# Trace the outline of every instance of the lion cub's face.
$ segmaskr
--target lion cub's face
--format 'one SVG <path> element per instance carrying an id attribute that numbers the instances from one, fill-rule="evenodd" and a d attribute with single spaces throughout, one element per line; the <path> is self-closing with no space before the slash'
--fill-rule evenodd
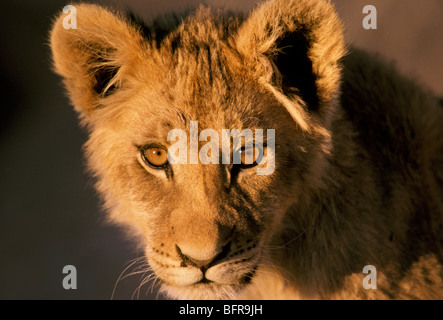
<path id="1" fill-rule="evenodd" d="M 112 220 L 131 227 L 131 231 L 144 235 L 147 260 L 168 294 L 176 298 L 231 298 L 254 279 L 255 271 L 272 256 L 271 240 L 278 232 L 284 214 L 313 179 L 311 167 L 321 167 L 320 154 L 329 143 L 324 125 L 330 111 L 325 107 L 337 82 L 337 60 L 342 50 L 341 46 L 322 50 L 325 65 L 321 68 L 309 59 L 310 38 L 288 17 L 281 16 L 285 12 L 302 15 L 306 13 L 290 0 L 287 10 L 281 10 L 279 0 L 259 7 L 245 22 L 233 17 L 216 16 L 203 7 L 168 32 L 143 32 L 126 18 L 95 5 L 76 5 L 77 29 L 63 29 L 63 14 L 54 24 L 51 36 L 51 44 L 56 71 L 63 76 L 72 101 L 91 133 L 86 148 L 89 165 L 97 179 L 97 188 L 103 196 Z M 322 72 L 328 75 L 330 87 L 321 87 Z"/>
<path id="2" fill-rule="evenodd" d="M 294 183 L 289 177 L 296 177 L 306 160 L 301 158 L 304 153 L 291 150 L 290 146 L 296 143 L 298 134 L 289 115 L 270 94 L 260 90 L 260 84 L 247 78 L 247 73 L 223 74 L 223 70 L 213 71 L 212 83 L 200 75 L 206 67 L 203 63 L 189 75 L 177 71 L 189 67 L 188 63 L 194 63 L 197 57 L 189 55 L 189 60 L 173 68 L 163 68 L 164 79 L 157 79 L 156 88 L 146 89 L 143 85 L 133 89 L 136 94 L 122 102 L 121 110 L 102 123 L 92 132 L 88 147 L 92 164 L 99 176 L 99 188 L 116 207 L 113 212 L 114 219 L 133 224 L 141 230 L 146 240 L 145 251 L 149 264 L 170 296 L 180 298 L 226 298 L 239 291 L 253 279 L 255 270 L 265 258 L 265 249 L 283 214 L 293 199 Z M 263 129 L 262 149 L 252 151 L 262 154 L 263 161 L 256 159 L 248 164 L 244 155 L 248 140 L 230 137 L 229 156 L 223 164 L 223 134 L 226 129 L 244 131 L 250 129 L 255 143 L 257 129 Z M 168 154 L 179 141 L 177 136 L 170 142 L 171 133 L 179 131 L 185 134 L 185 163 L 171 163 L 173 159 Z M 198 147 L 198 163 L 192 163 L 193 142 Z M 205 163 L 204 155 L 210 154 L 209 160 L 214 160 L 214 152 L 219 163 Z M 223 81 L 226 76 L 234 81 L 229 89 Z M 258 174 L 258 169 L 272 168 L 272 163 L 275 167 L 264 174 Z M 207 138 L 204 134 L 209 129 L 218 134 Z M 206 149 L 212 142 L 217 142 L 218 148 Z M 234 157 L 240 153 L 239 163 L 234 164 Z M 224 59 L 222 51 L 214 59 Z M 268 133 L 268 129 L 275 130 L 273 138 Z M 226 59 L 222 65 L 230 66 Z"/>
<path id="3" fill-rule="evenodd" d="M 289 115 L 270 94 L 260 89 L 260 84 L 249 79 L 245 70 L 214 70 L 211 82 L 202 76 L 207 65 L 202 63 L 190 74 L 180 72 L 181 68 L 187 69 L 198 57 L 190 55 L 188 60 L 174 68 L 164 68 L 162 74 L 165 78 L 156 80 L 156 88 L 146 89 L 144 85 L 132 89 L 136 94 L 122 102 L 121 110 L 105 120 L 92 132 L 88 147 L 92 164 L 99 176 L 99 188 L 116 207 L 113 212 L 114 219 L 134 225 L 141 230 L 146 240 L 145 251 L 149 264 L 170 296 L 180 298 L 227 298 L 239 291 L 253 279 L 256 269 L 264 259 L 265 249 L 283 214 L 293 199 L 294 186 L 291 177 L 296 177 L 305 160 L 300 159 L 304 152 L 295 152 L 289 147 L 296 143 L 298 134 Z M 257 139 L 256 129 L 263 129 L 263 143 L 251 152 L 261 153 L 264 160 L 256 159 L 248 164 L 244 155 L 248 140 L 230 137 L 229 157 L 223 162 L 223 138 L 227 129 L 240 131 L 251 130 L 253 140 Z M 184 133 L 185 150 L 185 163 L 171 163 L 173 159 L 168 154 L 179 142 L 179 136 L 168 142 L 172 132 Z M 193 143 L 197 146 L 198 154 L 197 163 L 193 163 Z M 227 77 L 234 80 L 229 90 L 223 81 Z M 204 155 L 209 155 L 211 160 L 215 159 L 214 152 L 218 161 L 206 163 Z M 204 134 L 208 129 L 218 134 L 207 138 Z M 225 59 L 223 52 L 217 53 L 214 59 Z M 206 149 L 212 142 L 217 142 L 218 148 Z M 275 168 L 259 175 L 258 169 L 270 169 Z M 239 163 L 235 164 L 233 159 L 240 154 Z M 226 69 L 230 64 L 227 59 L 223 63 Z M 270 137 L 270 130 L 274 130 L 274 137 Z"/>
<path id="4" fill-rule="evenodd" d="M 154 102 L 154 106 L 134 107 L 134 118 L 116 135 L 122 137 L 119 148 L 127 147 L 127 164 L 110 184 L 120 184 L 129 186 L 117 197 L 129 199 L 124 206 L 133 212 L 146 238 L 146 255 L 150 265 L 173 297 L 203 298 L 226 297 L 249 283 L 262 259 L 263 251 L 277 223 L 290 202 L 288 192 L 292 187 L 286 175 L 295 173 L 290 169 L 280 169 L 280 163 L 291 163 L 296 160 L 288 153 L 287 146 L 277 143 L 283 140 L 283 128 L 276 129 L 276 147 L 265 142 L 262 152 L 266 157 L 266 163 L 247 163 L 240 157 L 240 163 L 234 164 L 234 155 L 245 150 L 245 141 L 231 145 L 231 160 L 229 164 L 222 164 L 222 130 L 227 128 L 254 129 L 276 128 L 276 124 L 266 119 L 264 115 L 254 115 L 245 104 L 260 109 L 265 107 L 255 101 L 248 101 L 230 90 L 229 113 L 226 104 L 228 97 L 221 95 L 220 104 L 214 101 L 214 93 L 207 93 L 191 103 L 183 95 L 173 99 L 169 108 L 146 92 L 147 101 Z M 191 163 L 191 123 L 198 123 L 199 138 L 205 130 L 210 129 L 220 133 L 219 150 L 211 149 L 211 153 L 218 151 L 219 164 L 209 163 Z M 176 141 L 168 141 L 167 137 L 171 129 L 188 133 L 187 163 L 172 164 L 167 155 Z M 268 175 L 257 175 L 257 169 L 266 167 L 270 161 L 276 161 L 275 170 Z M 165 81 L 164 88 L 177 93 L 184 90 Z M 210 142 L 198 141 L 200 156 Z M 155 111 L 160 105 L 163 112 L 157 115 Z M 196 104 L 200 106 L 201 110 L 195 109 Z M 174 102 L 179 107 L 171 107 Z M 275 105 L 275 113 L 280 109 Z"/>

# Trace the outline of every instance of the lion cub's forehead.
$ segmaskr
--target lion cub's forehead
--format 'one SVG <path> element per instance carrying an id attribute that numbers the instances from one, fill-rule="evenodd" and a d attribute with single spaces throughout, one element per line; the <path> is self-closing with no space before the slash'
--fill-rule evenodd
<path id="1" fill-rule="evenodd" d="M 176 100 L 182 100 L 184 105 L 191 106 L 195 109 L 200 107 L 206 109 L 209 103 L 213 108 L 218 106 L 223 107 L 225 101 L 246 90 L 241 90 L 242 83 L 249 81 L 247 73 L 240 56 L 236 49 L 232 47 L 232 36 L 238 23 L 238 17 L 227 17 L 211 13 L 208 9 L 200 8 L 196 14 L 189 17 L 176 29 L 171 32 L 161 43 L 155 56 L 158 61 L 160 77 L 163 87 L 164 93 Z"/>
<path id="2" fill-rule="evenodd" d="M 212 13 L 207 9 L 201 7 L 196 14 L 184 20 L 182 24 L 165 38 L 157 49 L 156 58 L 160 76 L 155 77 L 155 81 L 160 81 L 146 90 L 145 101 L 138 103 L 145 106 L 144 111 L 139 105 L 137 114 L 144 132 L 154 134 L 159 138 L 165 138 L 170 130 L 175 129 L 189 130 L 191 121 L 198 121 L 198 130 L 213 129 L 221 132 L 222 129 L 242 129 L 268 128 L 269 124 L 263 115 L 264 110 L 276 102 L 259 84 L 256 78 L 248 72 L 240 55 L 230 41 L 242 18 Z M 156 115 L 154 121 L 152 113 Z"/>
<path id="3" fill-rule="evenodd" d="M 236 129 L 240 131 L 247 129 L 253 130 L 258 129 L 268 129 L 269 125 L 260 120 L 258 117 L 243 115 L 228 110 L 215 113 L 208 111 L 205 114 L 193 112 L 187 112 L 179 108 L 170 107 L 157 111 L 155 117 L 152 117 L 152 109 L 148 108 L 140 113 L 129 122 L 127 127 L 131 127 L 128 134 L 135 135 L 133 143 L 142 145 L 148 140 L 163 142 L 167 142 L 169 134 L 178 129 L 184 131 L 188 136 L 193 132 L 199 134 L 206 129 L 210 129 L 216 131 L 221 137 L 224 129 L 232 130 Z M 134 126 L 138 129 L 134 131 Z"/>

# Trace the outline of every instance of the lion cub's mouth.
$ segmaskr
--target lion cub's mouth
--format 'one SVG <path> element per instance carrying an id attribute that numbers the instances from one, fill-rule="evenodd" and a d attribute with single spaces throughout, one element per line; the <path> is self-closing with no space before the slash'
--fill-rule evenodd
<path id="1" fill-rule="evenodd" d="M 181 252 L 180 248 L 176 245 L 176 249 L 182 261 L 181 267 L 185 268 L 188 267 L 193 267 L 199 269 L 201 272 L 201 279 L 190 285 L 203 284 L 212 284 L 216 285 L 221 283 L 226 284 L 224 281 L 217 279 L 218 274 L 216 274 L 215 280 L 211 272 L 214 268 L 226 266 L 224 267 L 246 263 L 249 260 L 254 260 L 255 254 L 248 258 L 236 259 L 231 261 L 230 258 L 232 254 L 231 245 L 231 241 L 222 248 L 222 250 L 213 260 L 208 263 L 199 263 L 189 258 Z M 257 267 L 257 263 L 250 268 L 250 271 L 244 274 L 234 281 L 237 284 L 246 284 L 250 282 L 254 274 Z M 229 270 L 234 268 L 228 268 Z"/>
<path id="2" fill-rule="evenodd" d="M 250 283 L 255 274 L 258 265 L 254 265 L 252 269 L 247 273 L 245 274 L 234 283 L 232 284 L 241 285 L 246 285 Z M 218 283 L 212 280 L 207 279 L 205 273 L 203 273 L 203 276 L 201 280 L 191 285 L 207 284 L 211 284 L 218 285 Z"/>
<path id="3" fill-rule="evenodd" d="M 229 243 L 224 246 L 222 250 L 211 262 L 207 263 L 196 261 L 189 258 L 183 254 L 177 245 L 176 250 L 178 260 L 174 259 L 174 261 L 162 259 L 157 255 L 151 253 L 148 259 L 151 266 L 163 286 L 167 288 L 168 293 L 180 299 L 184 298 L 197 299 L 211 298 L 215 294 L 218 298 L 225 296 L 224 292 L 239 292 L 252 281 L 258 267 L 260 259 L 260 252 L 257 248 L 244 252 L 235 249 L 235 245 Z"/>
<path id="4" fill-rule="evenodd" d="M 167 280 L 159 278 L 162 285 L 161 287 L 161 291 L 165 292 L 171 297 L 177 299 L 196 299 L 200 300 L 205 299 L 234 299 L 245 290 L 252 280 L 258 267 L 258 264 L 253 266 L 250 270 L 231 282 L 218 282 L 213 280 L 209 280 L 205 275 L 202 275 L 201 279 L 187 285 L 183 286 L 176 283 L 171 283 Z"/>

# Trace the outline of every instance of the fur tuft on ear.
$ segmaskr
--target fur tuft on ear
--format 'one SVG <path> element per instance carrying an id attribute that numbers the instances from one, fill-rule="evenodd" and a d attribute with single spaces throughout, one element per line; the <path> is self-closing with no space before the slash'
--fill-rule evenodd
<path id="1" fill-rule="evenodd" d="M 138 70 L 133 66 L 143 61 L 143 55 L 146 50 L 146 43 L 139 31 L 131 22 L 121 15 L 110 11 L 99 6 L 90 4 L 75 4 L 77 24 L 77 29 L 65 29 L 63 24 L 66 14 L 62 13 L 55 19 L 50 35 L 50 44 L 52 52 L 53 64 L 56 72 L 63 77 L 71 100 L 76 109 L 82 116 L 87 118 L 92 111 L 102 106 L 103 100 L 119 91 L 124 84 L 122 79 L 130 79 L 132 70 Z"/>
<path id="2" fill-rule="evenodd" d="M 235 40 L 236 47 L 241 54 L 250 61 L 252 67 L 263 79 L 265 83 L 280 99 L 301 100 L 305 107 L 310 111 L 326 112 L 326 107 L 332 105 L 339 93 L 341 74 L 340 60 L 346 53 L 342 24 L 338 17 L 333 6 L 329 1 L 307 0 L 272 0 L 262 4 L 254 10 L 239 30 Z M 304 110 L 287 110 L 295 117 L 300 117 Z"/>

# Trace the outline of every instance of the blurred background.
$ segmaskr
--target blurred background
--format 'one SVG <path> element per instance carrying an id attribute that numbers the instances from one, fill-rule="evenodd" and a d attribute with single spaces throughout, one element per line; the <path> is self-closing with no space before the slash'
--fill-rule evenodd
<path id="1" fill-rule="evenodd" d="M 117 281 L 132 260 L 142 255 L 118 228 L 103 223 L 99 200 L 86 173 L 81 148 L 87 137 L 78 124 L 76 115 L 65 96 L 59 78 L 51 72 L 50 52 L 47 42 L 52 17 L 66 5 L 68 1 L 44 0 L 8 0 L 0 2 L 0 69 L 1 73 L 0 158 L 0 299 L 164 299 L 149 283 L 138 290 L 142 274 L 133 275 Z M 413 77 L 439 95 L 443 97 L 443 1 L 439 0 L 335 0 L 336 7 L 344 22 L 349 41 L 357 46 L 379 54 L 394 62 L 404 74 Z M 106 1 L 101 4 L 112 4 L 124 9 L 130 8 L 148 21 L 158 14 L 182 9 L 199 4 L 201 0 L 132 0 Z M 253 0 L 205 0 L 208 5 L 248 12 L 257 2 Z M 377 30 L 366 30 L 362 27 L 363 7 L 370 4 L 377 8 Z M 74 265 L 77 270 L 77 290 L 65 290 L 61 284 L 65 276 L 62 272 L 64 265 Z"/>

